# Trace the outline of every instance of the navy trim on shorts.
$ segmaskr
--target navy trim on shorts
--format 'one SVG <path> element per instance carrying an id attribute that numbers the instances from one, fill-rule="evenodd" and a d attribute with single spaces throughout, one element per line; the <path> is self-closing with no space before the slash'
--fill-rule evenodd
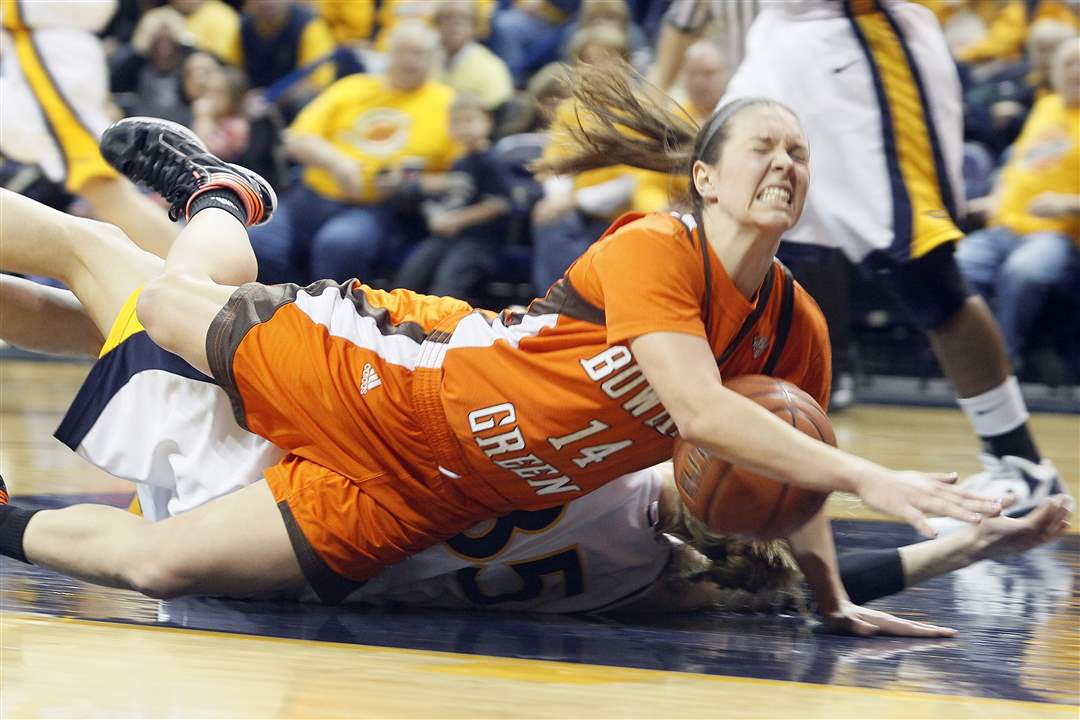
<path id="1" fill-rule="evenodd" d="M 160 370 L 192 380 L 213 383 L 212 379 L 199 371 L 178 356 L 163 349 L 152 341 L 145 331 L 140 331 L 123 340 L 120 344 L 95 362 L 66 413 L 54 435 L 62 443 L 74 450 L 79 446 L 102 414 L 106 406 L 121 389 L 138 373 L 149 370 Z M 168 408 L 156 408 L 161 412 L 168 412 Z"/>
<path id="2" fill-rule="evenodd" d="M 291 544 L 305 579 L 322 602 L 331 605 L 338 605 L 364 583 L 346 578 L 337 573 L 327 565 L 310 544 L 286 501 L 279 501 L 277 505 L 286 527 Z"/>
<path id="3" fill-rule="evenodd" d="M 892 29 L 903 51 L 919 95 L 924 122 L 929 136 L 938 183 L 939 194 L 946 209 L 954 223 L 959 223 L 958 210 L 946 170 L 938 136 L 930 109 L 928 96 L 920 72 L 904 36 L 894 19 L 886 8 L 882 7 L 881 11 Z"/>
<path id="4" fill-rule="evenodd" d="M 881 127 L 893 203 L 893 239 L 888 252 L 894 258 L 906 257 L 910 252 L 913 231 L 912 222 L 912 205 L 903 176 L 900 170 L 891 107 L 872 51 L 856 20 L 849 3 L 845 2 L 844 7 L 845 14 L 868 62 L 881 116 Z"/>

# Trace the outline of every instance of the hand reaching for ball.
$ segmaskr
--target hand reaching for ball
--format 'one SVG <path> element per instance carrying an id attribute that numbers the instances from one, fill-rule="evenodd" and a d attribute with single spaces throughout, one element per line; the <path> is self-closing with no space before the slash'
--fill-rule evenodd
<path id="1" fill-rule="evenodd" d="M 1002 500 L 983 497 L 952 486 L 957 478 L 956 473 L 927 473 L 912 471 L 895 471 L 867 462 L 867 469 L 856 481 L 854 491 L 869 506 L 879 511 L 906 521 L 926 537 L 935 537 L 937 533 L 927 521 L 926 515 L 943 516 L 971 523 L 978 523 L 985 517 L 992 517 L 1001 513 Z"/>

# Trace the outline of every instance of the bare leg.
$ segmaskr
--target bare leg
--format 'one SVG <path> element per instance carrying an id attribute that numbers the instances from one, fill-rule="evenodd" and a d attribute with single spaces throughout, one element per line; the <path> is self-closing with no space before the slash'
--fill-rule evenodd
<path id="1" fill-rule="evenodd" d="M 904 585 L 908 587 L 965 567 L 983 559 L 995 559 L 1024 552 L 1059 537 L 1068 527 L 1068 499 L 1064 496 L 1054 496 L 1044 501 L 1038 509 L 1019 519 L 1002 516 L 986 518 L 978 525 L 968 525 L 954 533 L 930 540 L 899 548 L 904 574 Z"/>
<path id="2" fill-rule="evenodd" d="M 191 594 L 245 596 L 265 594 L 302 586 L 304 580 L 279 510 L 264 480 L 215 500 L 187 513 L 154 524 L 120 509 L 96 505 L 77 505 L 59 510 L 40 511 L 31 518 L 23 538 L 23 548 L 29 562 L 97 584 L 133 589 L 153 597 L 165 598 Z"/>
<path id="3" fill-rule="evenodd" d="M 121 228 L 138 247 L 164 259 L 177 236 L 179 228 L 167 218 L 166 211 L 140 192 L 130 181 L 122 178 L 103 178 L 90 181 L 80 190 L 80 195 L 90 202 L 98 218 Z"/>
<path id="4" fill-rule="evenodd" d="M 196 214 L 182 232 L 165 261 L 165 272 L 148 284 L 138 300 L 137 315 L 156 344 L 178 355 L 203 372 L 210 374 L 206 351 L 206 336 L 211 323 L 240 284 L 254 280 L 257 270 L 257 264 L 244 226 L 226 211 L 210 208 Z"/>
<path id="5" fill-rule="evenodd" d="M 160 273 L 163 265 L 160 259 L 133 246 L 130 240 L 117 227 L 100 222 L 73 217 L 11 192 L 0 189 L 0 269 L 26 274 L 41 275 L 60 279 L 71 289 L 101 333 L 106 335 L 123 304 L 135 289 Z"/>
<path id="6" fill-rule="evenodd" d="M 254 281 L 257 275 L 257 262 L 245 227 L 229 213 L 211 207 L 196 214 L 182 231 L 166 257 L 165 271 L 205 277 L 218 284 L 235 286 Z"/>
<path id="7" fill-rule="evenodd" d="M 928 333 L 935 354 L 945 374 L 952 383 L 959 397 L 968 398 L 981 394 L 1002 384 L 1012 372 L 1002 334 L 989 308 L 981 297 L 976 295 L 968 298 L 958 312 L 942 325 Z"/>
<path id="8" fill-rule="evenodd" d="M 104 334 L 94 323 L 74 295 L 70 292 L 9 275 L 0 275 L 0 338 L 20 348 L 45 353 L 71 355 L 96 356 L 104 342 Z"/>

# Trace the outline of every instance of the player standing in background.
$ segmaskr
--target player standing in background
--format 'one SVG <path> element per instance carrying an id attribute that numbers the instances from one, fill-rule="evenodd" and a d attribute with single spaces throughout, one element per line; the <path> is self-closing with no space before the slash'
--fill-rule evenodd
<path id="1" fill-rule="evenodd" d="M 105 26 L 115 11 L 116 0 L 86 0 L 74 3 L 57 0 L 4 0 L 0 6 L 0 152 L 8 158 L 40 167 L 45 176 L 88 201 L 97 217 L 120 226 L 139 246 L 163 258 L 178 233 L 163 215 L 160 208 L 108 165 L 98 149 L 98 138 L 110 121 L 107 112 L 109 92 L 106 62 L 101 42 L 94 33 Z M 5 306 L 0 321 L 4 335 L 16 341 L 35 335 L 38 323 L 60 327 L 82 312 L 77 301 L 68 292 L 5 275 L 0 281 L 0 302 Z M 85 350 L 100 344 L 101 336 L 82 323 L 85 333 L 79 336 Z M 61 346 L 68 340 L 55 338 Z"/>
<path id="2" fill-rule="evenodd" d="M 960 274 L 953 252 L 963 234 L 956 226 L 962 210 L 962 106 L 959 79 L 938 23 L 929 9 L 903 0 L 803 0 L 763 6 L 746 37 L 746 57 L 729 83 L 725 101 L 759 94 L 788 103 L 805 123 L 812 150 L 816 178 L 801 221 L 783 236 L 789 242 L 841 248 L 851 261 L 877 273 L 928 335 L 935 353 L 982 445 L 985 471 L 965 481 L 966 489 L 989 495 L 1014 494 L 1018 500 L 1007 512 L 1016 517 L 1030 511 L 1049 495 L 1065 492 L 1056 469 L 1037 450 L 1028 426 L 1028 413 L 999 329 L 984 299 L 972 293 Z"/>
<path id="3" fill-rule="evenodd" d="M 98 148 L 98 138 L 111 121 L 107 113 L 109 90 L 104 50 L 96 33 L 108 23 L 116 8 L 116 0 L 5 0 L 0 6 L 0 64 L 0 96 L 0 152 L 20 162 L 39 165 L 49 180 L 63 184 L 67 191 L 88 200 L 98 218 L 120 226 L 140 247 L 164 257 L 177 233 L 157 206 L 105 162 Z"/>

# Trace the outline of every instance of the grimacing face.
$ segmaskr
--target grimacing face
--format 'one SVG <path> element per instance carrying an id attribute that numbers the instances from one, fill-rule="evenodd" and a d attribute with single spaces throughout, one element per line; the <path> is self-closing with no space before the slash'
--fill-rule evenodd
<path id="1" fill-rule="evenodd" d="M 797 118 L 782 106 L 758 105 L 744 109 L 728 120 L 728 138 L 721 148 L 719 162 L 712 165 L 699 161 L 700 167 L 695 173 L 695 181 L 705 202 L 715 201 L 721 211 L 737 223 L 783 233 L 794 225 L 802 214 L 809 182 L 809 148 L 805 134 Z"/>

